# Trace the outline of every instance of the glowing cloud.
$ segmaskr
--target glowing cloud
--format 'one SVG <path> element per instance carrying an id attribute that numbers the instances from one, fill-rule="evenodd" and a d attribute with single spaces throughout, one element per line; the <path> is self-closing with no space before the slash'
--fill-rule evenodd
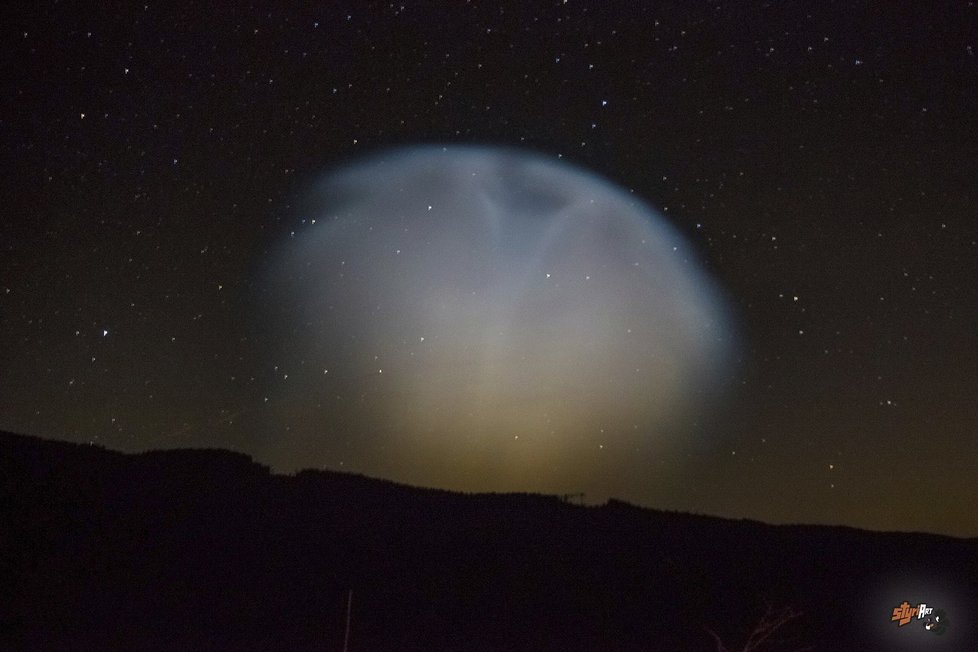
<path id="1" fill-rule="evenodd" d="M 600 455 L 633 455 L 664 444 L 670 433 L 682 432 L 724 368 L 729 351 L 728 324 L 716 291 L 680 235 L 636 197 L 593 175 L 547 158 L 511 150 L 468 147 L 418 147 L 382 154 L 327 175 L 311 194 L 309 228 L 297 234 L 278 252 L 267 294 L 281 318 L 282 345 L 274 360 L 292 376 L 280 384 L 270 422 L 279 434 L 268 442 L 268 459 L 280 466 L 326 465 L 399 479 L 464 489 L 548 489 L 588 471 L 589 461 Z"/>

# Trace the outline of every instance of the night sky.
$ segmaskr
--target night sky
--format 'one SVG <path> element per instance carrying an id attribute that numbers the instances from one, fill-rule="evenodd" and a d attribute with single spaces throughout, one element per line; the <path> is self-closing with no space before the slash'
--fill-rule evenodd
<path id="1" fill-rule="evenodd" d="M 188 3 L 132 4 L 15 3 L 0 10 L 0 158 L 0 429 L 127 450 L 201 446 L 239 449 L 282 472 L 321 467 L 452 489 L 585 494 L 591 503 L 612 496 L 650 507 L 759 519 L 978 536 L 978 225 L 973 204 L 978 183 L 978 5 L 923 2 L 919 11 L 881 3 L 594 3 L 573 1 L 541 3 L 328 3 L 306 11 Z"/>

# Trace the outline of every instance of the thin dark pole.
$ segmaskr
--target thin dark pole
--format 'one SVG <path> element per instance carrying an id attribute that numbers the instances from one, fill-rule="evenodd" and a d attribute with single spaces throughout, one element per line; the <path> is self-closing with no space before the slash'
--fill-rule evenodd
<path id="1" fill-rule="evenodd" d="M 347 652 L 350 632 L 350 625 L 352 601 L 352 588 L 348 592 L 347 610 L 346 617 L 346 622 L 344 640 L 343 652 Z"/>

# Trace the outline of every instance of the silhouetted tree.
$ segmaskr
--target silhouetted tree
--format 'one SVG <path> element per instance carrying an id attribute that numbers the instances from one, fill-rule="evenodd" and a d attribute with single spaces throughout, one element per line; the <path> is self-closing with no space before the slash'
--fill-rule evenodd
<path id="1" fill-rule="evenodd" d="M 801 617 L 804 612 L 795 609 L 789 605 L 776 610 L 770 603 L 766 603 L 766 610 L 751 631 L 742 647 L 736 650 L 732 650 L 725 645 L 720 637 L 711 629 L 704 627 L 716 642 L 718 652 L 755 652 L 759 650 L 781 651 L 785 650 L 786 641 L 771 639 L 772 635 L 781 630 L 789 623 Z M 815 648 L 808 646 L 799 648 L 793 648 L 794 652 L 804 652 Z"/>

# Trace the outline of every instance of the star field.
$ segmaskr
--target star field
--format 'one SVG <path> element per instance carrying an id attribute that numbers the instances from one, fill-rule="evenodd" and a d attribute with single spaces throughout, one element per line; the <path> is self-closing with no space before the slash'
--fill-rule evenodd
<path id="1" fill-rule="evenodd" d="M 15 3 L 2 9 L 2 234 L 0 252 L 0 429 L 130 450 L 193 446 L 230 447 L 261 457 L 270 440 L 297 441 L 295 430 L 308 431 L 308 377 L 341 373 L 315 357 L 280 353 L 294 326 L 269 315 L 262 284 L 283 250 L 315 228 L 307 193 L 323 175 L 378 152 L 416 144 L 514 147 L 587 170 L 622 187 L 666 218 L 728 301 L 740 338 L 721 405 L 689 413 L 682 445 L 627 457 L 603 447 L 580 454 L 581 478 L 567 477 L 565 491 L 617 496 L 643 505 L 781 522 L 811 522 L 977 536 L 972 507 L 978 499 L 978 417 L 973 407 L 978 367 L 978 224 L 975 220 L 978 6 L 944 2 L 919 9 L 856 4 L 617 7 L 570 1 L 433 7 L 409 3 L 354 3 L 302 10 L 118 3 L 92 11 L 50 3 Z M 395 368 L 380 349 L 364 362 L 363 379 L 315 399 L 323 415 L 343 415 L 335 403 L 369 401 Z M 366 472 L 360 445 L 345 446 L 341 418 L 325 459 L 297 445 L 282 467 L 309 465 Z M 417 465 L 409 480 L 439 487 L 448 476 L 436 466 Z M 408 352 L 433 345 L 432 334 L 418 332 L 395 348 Z M 516 475 L 497 490 L 522 490 L 533 483 Z M 392 438 L 398 422 L 377 423 Z"/>

